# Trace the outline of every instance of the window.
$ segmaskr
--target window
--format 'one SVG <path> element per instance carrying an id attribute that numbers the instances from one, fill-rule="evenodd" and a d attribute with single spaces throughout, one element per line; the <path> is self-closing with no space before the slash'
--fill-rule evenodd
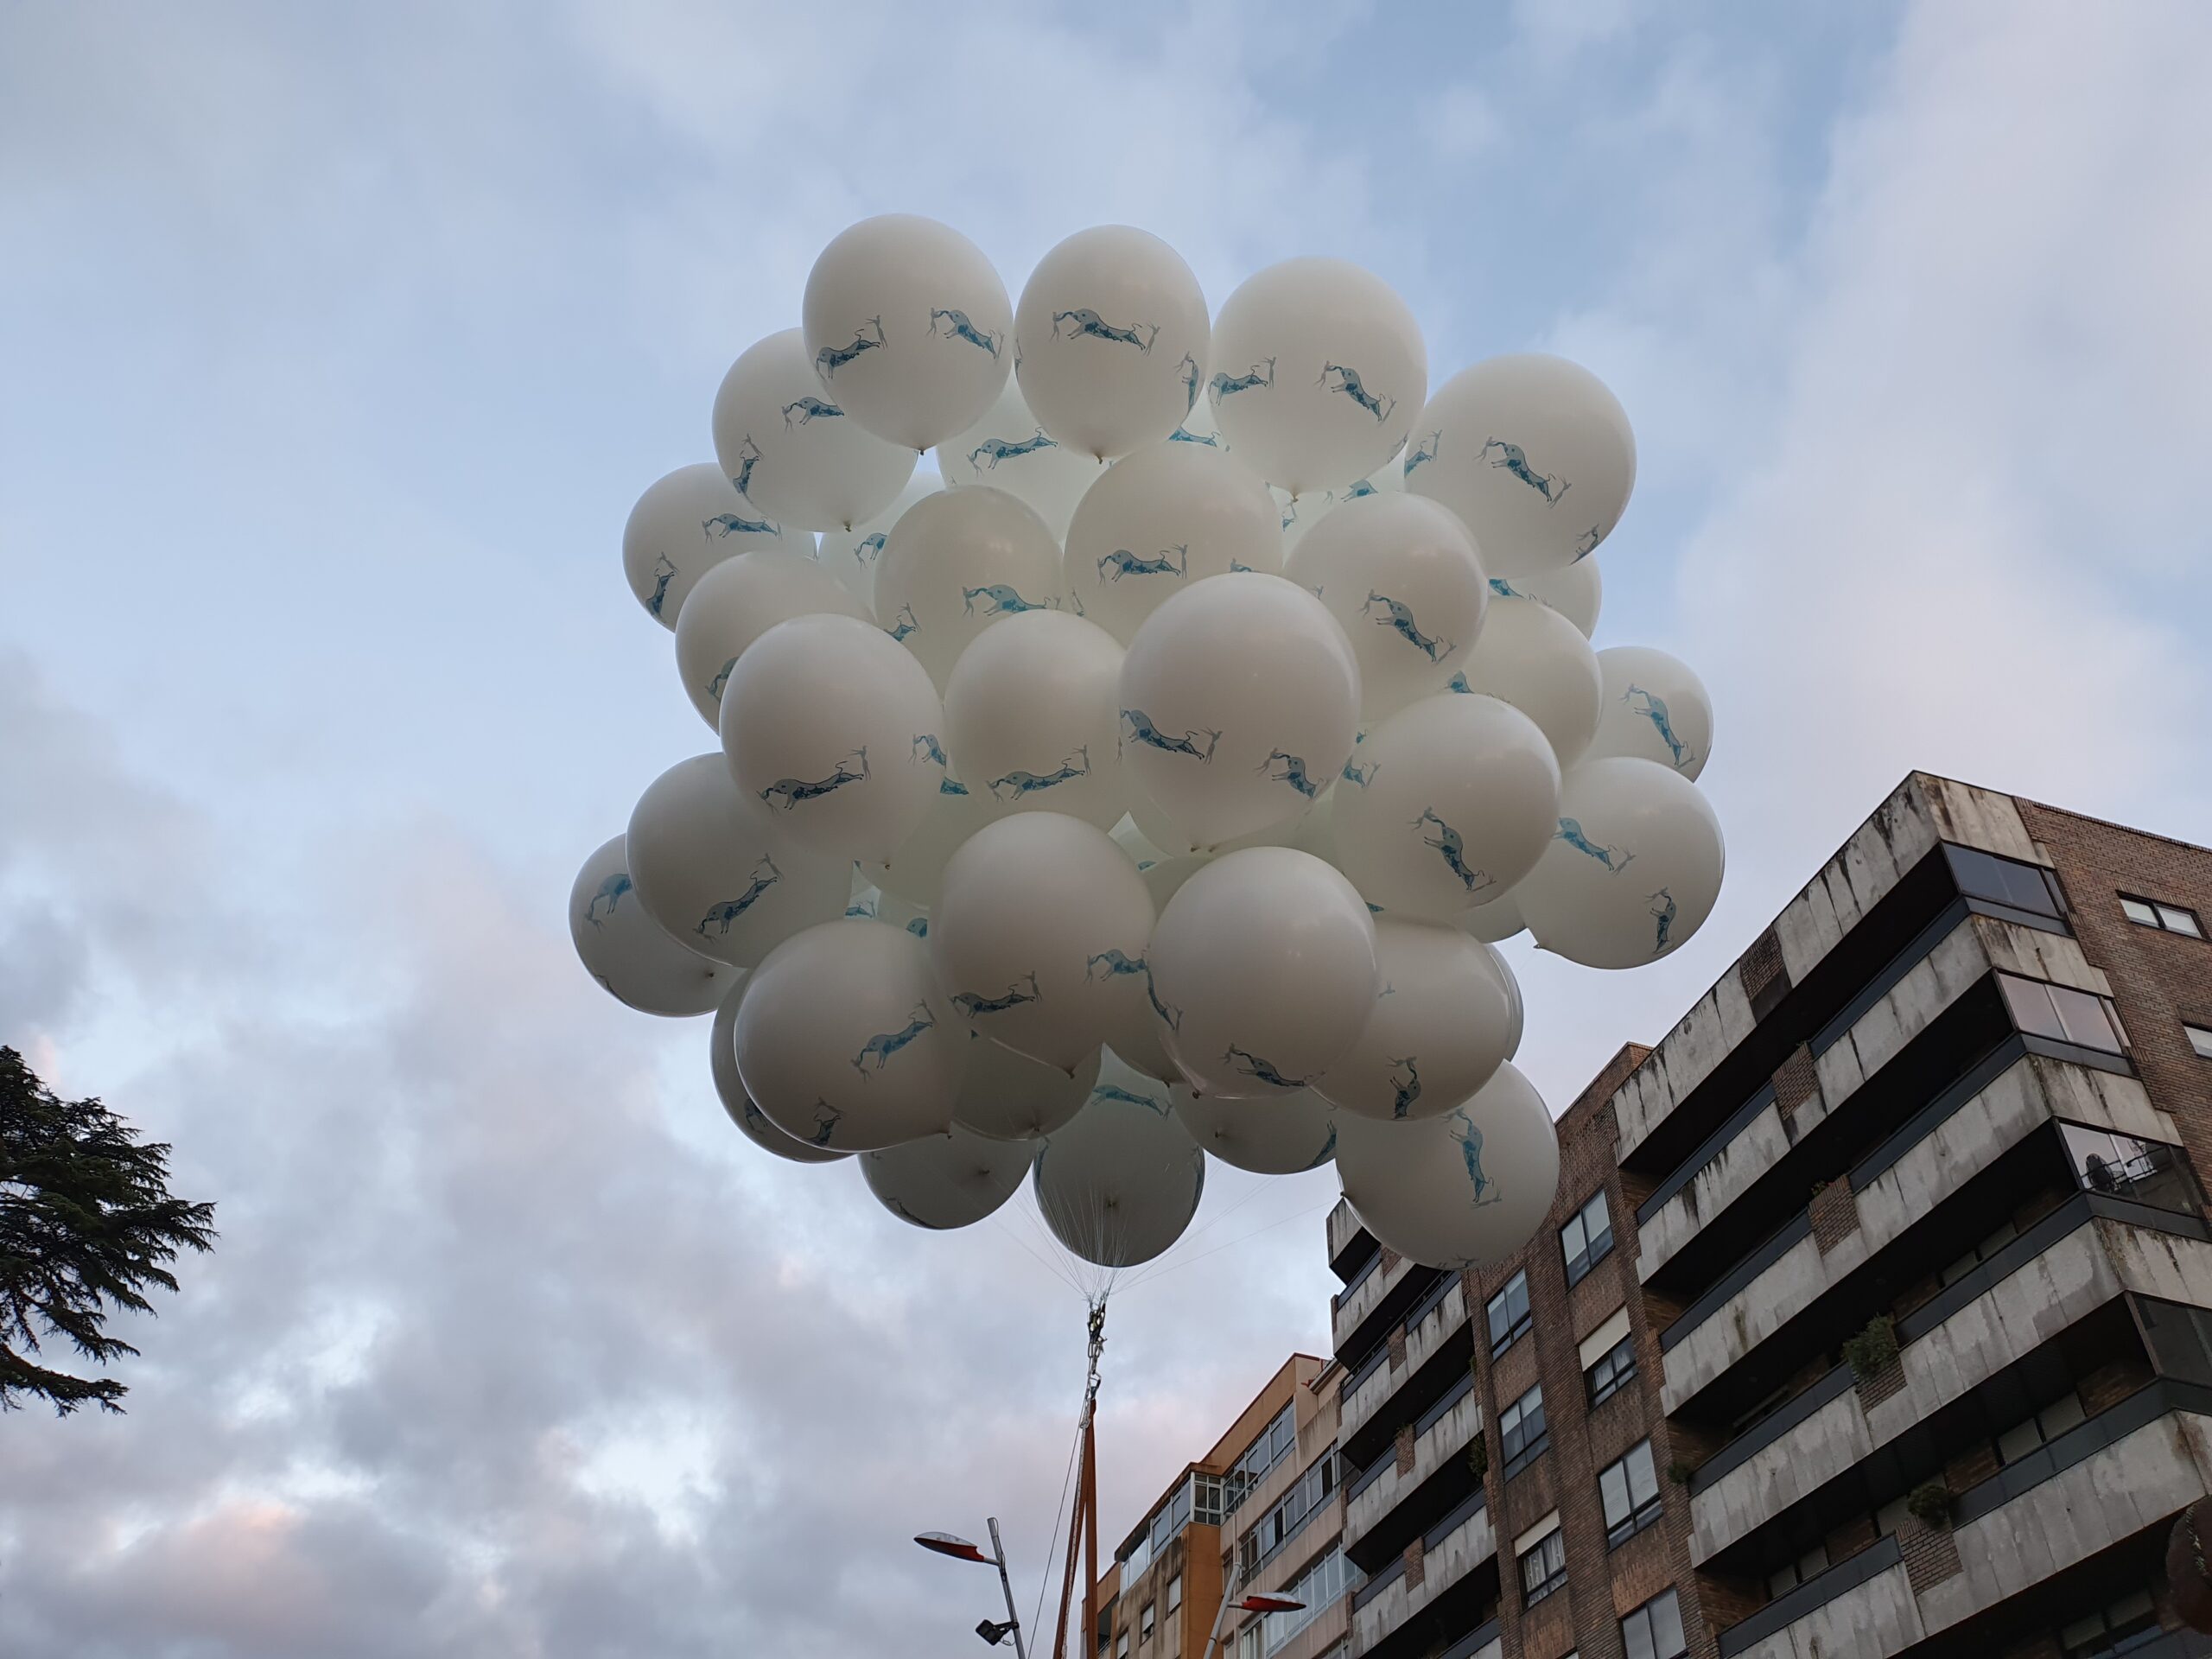
<path id="1" fill-rule="evenodd" d="M 1770 1596 L 1778 1597 L 1817 1576 L 1828 1567 L 1829 1561 L 1825 1543 L 1815 1545 L 1803 1555 L 1770 1574 L 1768 1580 Z"/>
<path id="2" fill-rule="evenodd" d="M 1531 1607 L 1565 1585 L 1567 1577 L 1562 1532 L 1554 1518 L 1550 1530 L 1518 1556 L 1524 1605 Z"/>
<path id="3" fill-rule="evenodd" d="M 1223 1479 L 1223 1502 L 1225 1508 L 1233 1508 L 1294 1445 L 1296 1440 L 1294 1406 L 1287 1404 L 1265 1430 L 1258 1433 Z"/>
<path id="4" fill-rule="evenodd" d="M 1637 1365 L 1632 1338 L 1625 1337 L 1587 1369 L 1585 1373 L 1589 1404 L 1593 1408 L 1611 1397 L 1637 1376 Z"/>
<path id="5" fill-rule="evenodd" d="M 1154 1634 L 1155 1621 L 1155 1604 L 1148 1601 L 1143 1605 L 1141 1613 L 1138 1640 L 1149 1641 Z"/>
<path id="6" fill-rule="evenodd" d="M 2184 1023 L 2184 1032 L 2195 1053 L 2200 1058 L 2212 1059 L 2212 1029 Z"/>
<path id="7" fill-rule="evenodd" d="M 2063 894 L 2053 874 L 2044 868 L 1967 848 L 1947 844 L 1945 852 L 1960 891 L 1967 896 L 2053 918 L 2063 918 L 2065 909 Z"/>
<path id="8" fill-rule="evenodd" d="M 1255 1619 L 1243 1630 L 1239 1640 L 1238 1652 L 1240 1659 L 1260 1659 L 1260 1652 L 1263 1620 Z"/>
<path id="9" fill-rule="evenodd" d="M 2201 939 L 2206 938 L 2200 920 L 2194 911 L 2146 899 L 2120 894 L 2120 905 L 2127 918 L 2139 925 Z"/>
<path id="10" fill-rule="evenodd" d="M 2212 1386 L 2212 1312 L 2151 1297 L 2138 1297 L 2136 1302 L 2155 1370 L 2161 1375 L 2177 1376 L 2188 1381 Z"/>
<path id="11" fill-rule="evenodd" d="M 1623 1458 L 1602 1470 L 1599 1478 L 1609 1547 L 1617 1547 L 1660 1518 L 1662 1506 L 1649 1442 L 1647 1439 L 1630 1449 Z"/>
<path id="12" fill-rule="evenodd" d="M 1116 1649 L 1116 1659 L 1128 1659 L 1130 1646 L 1130 1636 L 1128 1629 L 1125 1626 L 1118 1634 Z"/>
<path id="13" fill-rule="evenodd" d="M 1997 977 L 2015 1025 L 2021 1032 L 2110 1053 L 2121 1053 L 2126 1043 L 2116 1014 L 2107 1000 L 2074 988 L 2000 973 Z"/>
<path id="14" fill-rule="evenodd" d="M 1956 1282 L 2018 1236 L 2017 1225 L 2008 1219 L 1939 1272 L 1939 1282 L 1946 1287 Z"/>
<path id="15" fill-rule="evenodd" d="M 2065 1659 L 2106 1659 L 2131 1651 L 2142 1643 L 2139 1639 L 2157 1635 L 2159 1627 L 2151 1592 L 2140 1589 L 2084 1618 L 2065 1624 L 2059 1630 L 2060 1649 Z"/>
<path id="16" fill-rule="evenodd" d="M 1516 1272 L 1505 1287 L 1488 1301 L 1486 1307 L 1491 1354 L 1495 1359 L 1532 1328 L 1532 1314 L 1526 1270 Z"/>
<path id="17" fill-rule="evenodd" d="M 1248 1579 L 1302 1528 L 1306 1522 L 1323 1509 L 1336 1484 L 1335 1453 L 1324 1453 L 1300 1478 L 1240 1539 L 1238 1555 L 1240 1578 Z"/>
<path id="18" fill-rule="evenodd" d="M 1164 1599 L 1166 1611 L 1171 1614 L 1179 1610 L 1182 1601 L 1182 1575 L 1179 1573 L 1171 1577 L 1166 1586 Z"/>
<path id="19" fill-rule="evenodd" d="M 2187 1212 L 2196 1210 L 2196 1196 L 2185 1155 L 2178 1147 L 2063 1122 L 2058 1126 L 2069 1162 L 2082 1189 L 2168 1210 Z"/>
<path id="20" fill-rule="evenodd" d="M 1611 1251 L 1613 1241 L 1605 1191 L 1602 1186 L 1560 1230 L 1568 1286 L 1575 1284 L 1598 1262 Z"/>
<path id="21" fill-rule="evenodd" d="M 2002 1462 L 2008 1465 L 2032 1454 L 2052 1440 L 2085 1421 L 2086 1414 L 2077 1394 L 2070 1390 L 2049 1405 L 2000 1433 L 1997 1438 L 1997 1448 Z"/>
<path id="22" fill-rule="evenodd" d="M 1224 1518 L 1224 1482 L 1221 1477 L 1197 1473 L 1192 1479 L 1193 1502 L 1191 1516 L 1197 1523 L 1218 1526 Z"/>
<path id="23" fill-rule="evenodd" d="M 1281 1593 L 1306 1604 L 1300 1609 L 1267 1614 L 1248 1629 L 1260 1632 L 1258 1659 L 1267 1659 L 1282 1648 L 1291 1638 L 1362 1581 L 1362 1575 L 1344 1557 L 1339 1548 L 1333 1548 Z"/>
<path id="24" fill-rule="evenodd" d="M 1678 1659 L 1688 1652 L 1675 1591 L 1669 1589 L 1631 1612 L 1619 1623 L 1625 1659 Z"/>
<path id="25" fill-rule="evenodd" d="M 1537 1385 L 1499 1414 L 1499 1427 L 1504 1478 L 1510 1478 L 1524 1468 L 1548 1447 L 1548 1438 L 1541 1385 Z"/>

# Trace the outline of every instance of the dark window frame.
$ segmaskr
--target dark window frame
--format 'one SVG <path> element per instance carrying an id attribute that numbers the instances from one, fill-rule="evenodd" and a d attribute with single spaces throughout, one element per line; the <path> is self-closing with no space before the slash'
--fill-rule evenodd
<path id="1" fill-rule="evenodd" d="M 1533 1306 L 1525 1268 L 1517 1270 L 1502 1288 L 1485 1302 L 1486 1327 L 1490 1334 L 1491 1357 L 1496 1360 L 1533 1329 Z M 1516 1287 L 1519 1287 L 1522 1308 L 1517 1316 L 1512 1316 L 1511 1299 Z M 1510 1317 L 1502 1337 L 1497 1329 L 1501 1313 Z"/>
<path id="2" fill-rule="evenodd" d="M 1649 1439 L 1645 1438 L 1598 1472 L 1601 1514 L 1606 1522 L 1608 1549 L 1617 1548 L 1660 1520 L 1664 1513 L 1664 1501 Z M 1640 1450 L 1651 1482 L 1651 1496 L 1640 1503 L 1637 1500 L 1628 1465 Z M 1618 1470 L 1625 1511 L 1618 1522 L 1611 1515 L 1605 1491 L 1606 1477 Z"/>
<path id="3" fill-rule="evenodd" d="M 1632 1331 L 1584 1370 L 1586 1404 L 1592 1411 L 1620 1391 L 1637 1377 L 1638 1370 Z M 1598 1376 L 1600 1367 L 1611 1366 L 1602 1383 Z"/>
<path id="4" fill-rule="evenodd" d="M 2122 891 L 2117 894 L 2123 909 L 2123 916 L 2136 926 L 2204 942 L 2208 937 L 2201 915 L 2190 906 L 2173 904 L 2143 894 Z M 2148 917 L 2136 915 L 2128 906 L 2135 906 L 2152 912 Z"/>
<path id="5" fill-rule="evenodd" d="M 1500 1413 L 1499 1436 L 1503 1478 L 1509 1479 L 1527 1468 L 1549 1447 L 1548 1423 L 1542 1397 L 1542 1385 L 1539 1382 Z M 1505 1421 L 1508 1414 L 1517 1414 L 1510 1428 Z M 1533 1417 L 1535 1426 L 1532 1433 L 1528 1425 Z"/>
<path id="6" fill-rule="evenodd" d="M 1618 1621 L 1624 1653 L 1634 1653 L 1628 1637 L 1631 1625 L 1641 1620 L 1646 1635 L 1647 1649 L 1653 1659 L 1679 1659 L 1689 1651 L 1688 1634 L 1681 1618 L 1679 1597 L 1675 1587 L 1671 1586 L 1629 1612 Z M 1681 1645 L 1667 1651 L 1659 1649 L 1656 1610 L 1662 1602 L 1670 1603 L 1669 1618 L 1681 1639 Z"/>
<path id="7" fill-rule="evenodd" d="M 1602 1183 L 1588 1199 L 1585 1201 L 1560 1229 L 1559 1235 L 1567 1286 L 1571 1288 L 1614 1251 L 1616 1241 L 1606 1188 Z M 1593 1206 L 1601 1213 L 1604 1230 L 1602 1239 L 1593 1238 L 1588 1219 Z M 1580 1224 L 1583 1234 L 1583 1243 L 1578 1249 L 1568 1247 L 1567 1229 Z"/>
<path id="8" fill-rule="evenodd" d="M 1516 1564 L 1520 1575 L 1523 1607 L 1532 1607 L 1566 1586 L 1567 1576 L 1563 1527 L 1555 1525 L 1525 1552 L 1519 1553 Z M 1529 1581 L 1529 1567 L 1533 1560 L 1541 1568 L 1541 1575 L 1534 1584 Z"/>

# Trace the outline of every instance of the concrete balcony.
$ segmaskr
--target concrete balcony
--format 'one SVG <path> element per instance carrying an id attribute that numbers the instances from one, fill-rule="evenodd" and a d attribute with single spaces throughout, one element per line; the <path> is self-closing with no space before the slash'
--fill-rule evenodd
<path id="1" fill-rule="evenodd" d="M 1365 1653 L 1496 1554 L 1496 1542 L 1483 1493 L 1479 1491 L 1424 1537 L 1421 1583 L 1408 1586 L 1403 1555 L 1395 1558 L 1391 1567 L 1371 1577 L 1352 1597 L 1352 1652 Z"/>
<path id="2" fill-rule="evenodd" d="M 1464 1281 L 1454 1273 L 1442 1281 L 1423 1304 L 1416 1304 L 1404 1323 L 1405 1355 L 1403 1365 L 1395 1365 L 1386 1357 L 1364 1376 L 1349 1379 L 1342 1399 L 1339 1440 L 1349 1440 L 1370 1420 L 1405 1379 L 1419 1370 L 1467 1319 Z"/>
<path id="3" fill-rule="evenodd" d="M 1416 1266 L 1402 1257 L 1386 1267 L 1379 1255 L 1357 1280 L 1332 1299 L 1332 1343 L 1339 1349 Z"/>
<path id="4" fill-rule="evenodd" d="M 1365 1483 L 1347 1486 L 1344 1533 L 1345 1547 L 1352 1548 L 1451 1459 L 1465 1459 L 1467 1446 L 1482 1427 L 1483 1412 L 1471 1371 L 1417 1422 L 1412 1465 L 1402 1474 L 1393 1455 L 1370 1474 Z"/>
<path id="5" fill-rule="evenodd" d="M 1811 1232 L 1808 1212 L 1802 1212 L 1661 1334 L 1666 1353 L 1662 1405 L 1671 1415 L 1983 1169 L 2055 1116 L 2171 1144 L 2181 1139 L 2170 1117 L 2152 1107 L 2139 1079 L 2031 1052 L 2035 1039 L 2016 1039 L 2015 1058 L 1963 1098 L 1941 1097 L 1856 1166 L 1849 1177 L 1860 1225 L 1822 1254 Z"/>

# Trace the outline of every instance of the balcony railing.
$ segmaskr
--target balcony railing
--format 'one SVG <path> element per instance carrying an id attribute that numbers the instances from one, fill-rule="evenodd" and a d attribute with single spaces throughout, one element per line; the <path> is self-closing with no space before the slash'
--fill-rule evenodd
<path id="1" fill-rule="evenodd" d="M 2154 1381 L 1959 1495 L 1953 1505 L 1953 1525 L 1963 1525 L 1988 1514 L 2168 1414 L 2178 1411 L 2212 1416 L 2212 1388 L 2167 1376 Z"/>
<path id="2" fill-rule="evenodd" d="M 1731 1659 L 1840 1596 L 1859 1587 L 1903 1560 L 1897 1537 L 1893 1534 L 1802 1583 L 1720 1634 L 1718 1645 L 1721 1659 Z"/>

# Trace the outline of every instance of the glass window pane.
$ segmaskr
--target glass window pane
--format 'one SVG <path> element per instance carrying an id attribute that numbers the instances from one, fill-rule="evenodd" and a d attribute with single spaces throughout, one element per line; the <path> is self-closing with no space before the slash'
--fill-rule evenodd
<path id="1" fill-rule="evenodd" d="M 1652 1641 L 1656 1659 L 1672 1659 L 1686 1651 L 1687 1645 L 1679 1612 L 1676 1592 L 1670 1589 L 1648 1605 L 1651 1618 Z"/>
<path id="2" fill-rule="evenodd" d="M 1658 1489 L 1650 1446 L 1648 1440 L 1633 1447 L 1624 1460 L 1627 1471 L 1629 1492 L 1632 1503 L 1638 1510 L 1658 1496 Z"/>
<path id="3" fill-rule="evenodd" d="M 2101 999 L 2091 994 L 2067 987 L 2053 985 L 2048 988 L 2067 1041 L 2105 1052 L 2118 1052 L 2121 1047 L 2112 1023 L 2107 1020 Z"/>
<path id="4" fill-rule="evenodd" d="M 2158 913 L 2155 906 L 2142 900 L 2123 896 L 2120 900 L 2123 912 L 2128 919 L 2140 925 L 2155 927 L 2160 925 Z"/>
<path id="5" fill-rule="evenodd" d="M 2188 911 L 2159 904 L 2156 908 L 2159 918 L 2169 931 L 2193 938 L 2203 938 L 2202 931 L 2195 915 Z"/>
<path id="6" fill-rule="evenodd" d="M 1600 1474 L 1599 1480 L 1604 1515 L 1609 1529 L 1621 1522 L 1630 1511 L 1626 1478 L 1621 1465 L 1617 1463 L 1607 1466 Z"/>
<path id="7" fill-rule="evenodd" d="M 2049 986 L 2041 982 L 2000 973 L 1997 977 L 2016 1027 L 2024 1033 L 2064 1041 L 2065 1031 L 2051 1002 Z"/>
<path id="8" fill-rule="evenodd" d="M 2212 1059 L 2212 1031 L 2192 1025 L 2184 1025 L 2184 1031 L 2196 1054 L 2201 1058 Z"/>
<path id="9" fill-rule="evenodd" d="M 2003 1432 L 1998 1438 L 1998 1448 L 2001 1460 L 2006 1464 L 2012 1464 L 2033 1452 L 2042 1443 L 2037 1423 L 2031 1419 Z"/>
<path id="10" fill-rule="evenodd" d="M 2078 1395 L 2070 1392 L 2037 1414 L 2037 1421 L 2044 1439 L 2047 1442 L 2085 1421 L 2085 1413 Z"/>
<path id="11" fill-rule="evenodd" d="M 1625 1659 L 1656 1659 L 1652 1635 L 1652 1623 L 1648 1608 L 1640 1608 L 1622 1621 L 1621 1627 Z"/>

